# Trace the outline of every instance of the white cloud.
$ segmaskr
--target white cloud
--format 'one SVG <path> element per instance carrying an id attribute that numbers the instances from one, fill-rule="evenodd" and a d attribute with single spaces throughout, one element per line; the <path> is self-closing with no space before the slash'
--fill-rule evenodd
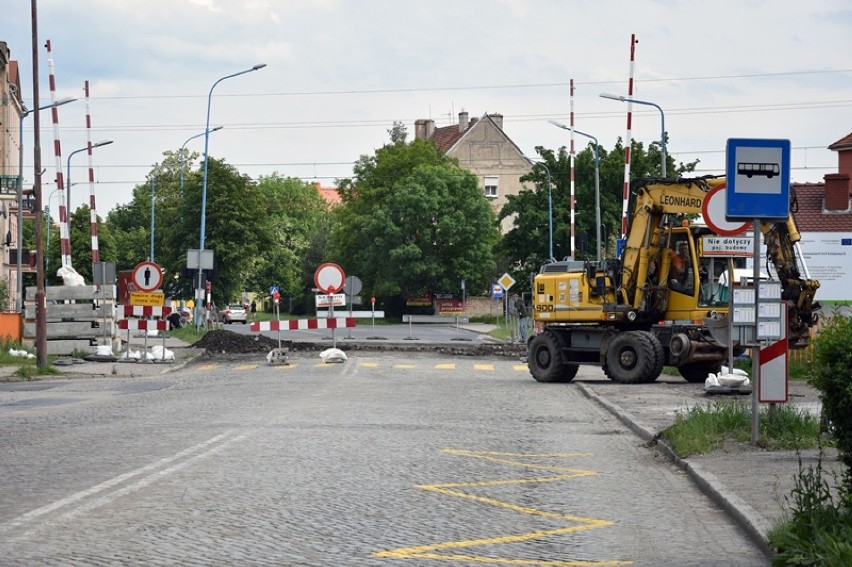
<path id="1" fill-rule="evenodd" d="M 133 186 L 143 182 L 152 164 L 204 128 L 208 90 L 218 78 L 262 62 L 266 69 L 220 83 L 215 89 L 210 122 L 226 126 L 211 139 L 211 155 L 224 158 L 250 176 L 278 172 L 327 182 L 352 173 L 347 164 L 385 142 L 393 120 L 404 120 L 412 133 L 414 119 L 431 116 L 443 124 L 453 123 L 462 107 L 476 117 L 487 111 L 504 113 L 507 133 L 528 154 L 538 145 L 554 147 L 568 143 L 566 133 L 546 124 L 546 118 L 568 119 L 570 78 L 575 80 L 575 126 L 596 135 L 607 149 L 626 131 L 625 105 L 597 97 L 600 92 L 627 93 L 630 34 L 637 34 L 634 96 L 656 102 L 665 109 L 670 151 L 685 162 L 699 157 L 709 170 L 720 172 L 727 137 L 785 137 L 793 142 L 794 180 L 817 181 L 836 164 L 836 155 L 823 148 L 849 133 L 852 83 L 848 53 L 852 52 L 852 12 L 844 0 L 805 3 L 791 0 L 721 0 L 711 4 L 672 0 L 622 2 L 614 0 L 468 2 L 396 0 L 341 1 L 227 0 L 40 0 L 39 34 L 53 41 L 58 92 L 79 96 L 84 79 L 92 83 L 93 138 L 110 137 L 116 141 L 95 157 L 102 189 L 97 201 L 103 210 L 130 200 Z M 16 22 L 4 30 L 14 58 L 21 60 L 25 97 L 31 93 L 29 5 L 0 0 L 4 21 Z M 82 102 L 61 109 L 63 147 L 74 147 L 85 138 Z M 660 120 L 655 109 L 634 109 L 633 137 L 647 144 L 659 138 Z M 46 54 L 41 50 L 41 99 L 47 100 Z M 43 144 L 45 164 L 53 165 L 49 144 Z M 44 116 L 45 140 L 52 139 L 48 114 Z"/>

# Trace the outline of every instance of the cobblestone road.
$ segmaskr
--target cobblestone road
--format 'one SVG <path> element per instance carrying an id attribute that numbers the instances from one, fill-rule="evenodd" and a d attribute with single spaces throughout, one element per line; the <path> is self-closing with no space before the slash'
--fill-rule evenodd
<path id="1" fill-rule="evenodd" d="M 341 364 L 319 364 L 316 358 L 295 358 L 290 366 L 269 367 L 260 359 L 196 363 L 161 377 L 62 380 L 0 387 L 0 468 L 4 489 L 0 494 L 0 563 L 12 565 L 375 565 L 502 564 L 525 565 L 766 565 L 765 558 L 687 478 L 646 447 L 612 416 L 571 387 L 542 385 L 530 380 L 526 367 L 510 360 L 363 354 Z"/>

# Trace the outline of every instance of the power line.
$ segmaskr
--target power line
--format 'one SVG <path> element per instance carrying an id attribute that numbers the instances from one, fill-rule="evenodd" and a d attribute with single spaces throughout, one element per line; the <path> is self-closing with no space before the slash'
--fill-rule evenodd
<path id="1" fill-rule="evenodd" d="M 298 96 L 322 96 L 426 92 L 498 90 L 552 88 L 565 88 L 571 85 L 567 82 L 553 82 L 551 83 L 532 83 L 450 86 L 371 89 L 296 91 L 269 93 L 217 94 L 216 97 L 257 97 Z M 724 80 L 829 74 L 850 73 L 852 69 L 826 69 L 822 70 L 809 70 L 730 75 L 720 75 L 685 77 L 654 78 L 642 79 L 641 83 Z M 90 97 L 96 100 L 109 100 L 118 99 L 127 100 L 150 99 L 202 98 L 206 95 L 197 95 L 125 95 Z M 593 81 L 575 81 L 575 86 L 621 84 L 621 80 Z"/>
<path id="2" fill-rule="evenodd" d="M 666 109 L 666 116 L 753 112 L 764 112 L 842 108 L 852 106 L 852 99 L 845 100 L 811 101 L 792 103 L 706 107 L 676 108 Z M 381 118 L 365 120 L 347 120 L 246 123 L 227 123 L 228 130 L 258 130 L 377 127 L 385 128 L 394 121 L 415 122 L 416 118 L 401 118 Z M 202 126 L 190 124 L 173 125 L 103 125 L 92 127 L 90 130 L 104 132 L 131 132 L 196 131 Z M 504 122 L 531 122 L 568 117 L 563 111 L 547 113 L 504 115 Z M 623 111 L 575 113 L 576 116 L 588 119 L 609 118 L 615 116 L 623 116 Z M 63 131 L 85 131 L 86 127 L 63 127 Z M 634 111 L 635 114 L 653 113 L 656 111 Z"/>

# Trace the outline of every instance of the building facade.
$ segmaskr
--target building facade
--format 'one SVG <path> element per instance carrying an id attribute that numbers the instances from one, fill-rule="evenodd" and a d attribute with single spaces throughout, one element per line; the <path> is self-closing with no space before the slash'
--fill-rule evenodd
<path id="1" fill-rule="evenodd" d="M 503 116 L 499 114 L 486 114 L 478 119 L 469 117 L 469 112 L 459 112 L 458 124 L 436 129 L 434 119 L 420 119 L 415 122 L 415 139 L 433 140 L 439 149 L 449 156 L 457 159 L 460 166 L 474 173 L 478 178 L 484 194 L 490 201 L 496 215 L 506 203 L 508 195 L 517 195 L 522 189 L 529 188 L 520 181 L 520 177 L 531 172 L 533 164 L 503 130 Z M 501 228 L 504 233 L 512 227 L 512 219 L 505 219 Z"/>
<path id="2" fill-rule="evenodd" d="M 852 271 L 852 202 L 850 198 L 852 191 L 852 133 L 831 144 L 828 148 L 838 153 L 838 172 L 824 175 L 824 183 L 791 184 L 796 197 L 795 213 L 797 225 L 802 237 L 801 246 L 810 277 L 820 281 L 820 288 L 817 293 L 817 300 L 828 301 L 852 301 L 852 288 L 848 284 Z"/>
<path id="3" fill-rule="evenodd" d="M 2 272 L 0 276 L 8 293 L 8 298 L 5 304 L 0 305 L 0 310 L 15 310 L 18 291 L 17 282 L 17 237 L 18 185 L 21 172 L 19 166 L 22 148 L 20 135 L 21 119 L 24 111 L 18 62 L 11 59 L 11 52 L 6 42 L 0 42 L 0 129 L 0 197 L 0 241 L 2 241 Z M 25 270 L 30 270 L 28 262 L 30 254 L 25 254 L 22 260 Z"/>

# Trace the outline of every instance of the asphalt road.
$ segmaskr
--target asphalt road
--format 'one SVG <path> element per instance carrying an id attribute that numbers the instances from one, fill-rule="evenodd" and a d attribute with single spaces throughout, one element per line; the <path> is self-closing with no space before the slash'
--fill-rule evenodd
<path id="1" fill-rule="evenodd" d="M 340 364 L 322 364 L 315 355 L 293 356 L 288 366 L 267 366 L 261 357 L 196 362 L 162 376 L 60 379 L 0 389 L 0 477 L 0 563 L 12 565 L 394 565 L 477 564 L 550 565 L 766 565 L 764 555 L 682 472 L 647 448 L 611 414 L 573 388 L 536 384 L 519 361 L 503 358 L 448 357 L 420 354 L 362 353 Z"/>

